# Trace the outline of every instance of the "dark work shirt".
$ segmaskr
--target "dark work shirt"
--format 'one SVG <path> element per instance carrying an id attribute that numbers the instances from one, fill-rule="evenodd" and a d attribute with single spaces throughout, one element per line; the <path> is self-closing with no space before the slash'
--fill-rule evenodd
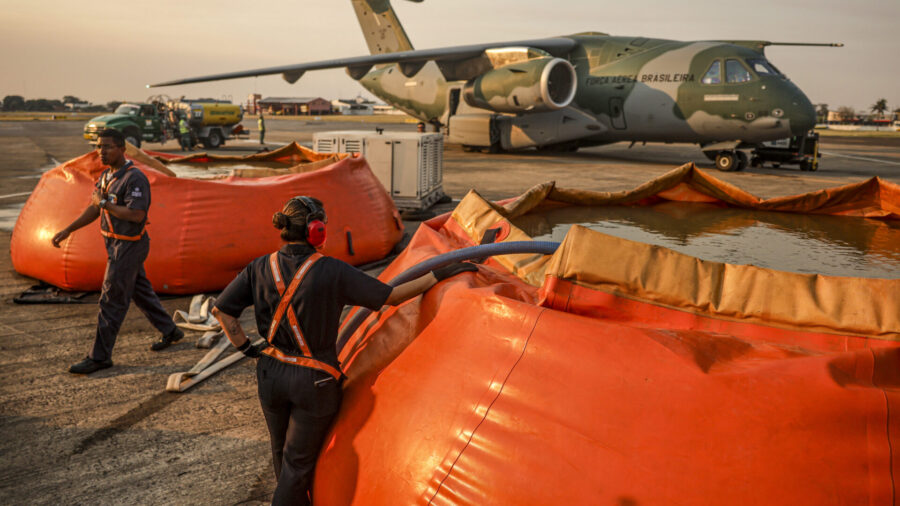
<path id="1" fill-rule="evenodd" d="M 336 344 L 341 312 L 345 305 L 362 306 L 376 311 L 380 309 L 392 291 L 391 287 L 340 260 L 326 256 L 318 260 L 312 267 L 298 287 L 292 299 L 292 304 L 306 342 L 314 358 L 338 367 Z M 253 304 L 259 334 L 266 338 L 273 316 L 281 299 L 272 274 L 267 255 L 255 259 L 227 286 L 217 299 L 216 308 L 236 319 L 245 308 Z M 306 244 L 285 244 L 277 254 L 281 275 L 287 288 L 297 270 L 315 250 Z M 302 354 L 289 327 L 288 318 L 284 316 L 273 340 L 273 344 L 283 352 L 295 355 Z"/>
<path id="2" fill-rule="evenodd" d="M 123 205 L 130 209 L 149 211 L 151 200 L 150 185 L 147 178 L 131 161 L 127 161 L 125 166 L 113 172 L 109 169 L 103 172 L 96 184 L 97 189 L 102 189 L 103 184 L 108 178 L 113 181 L 107 186 L 105 197 L 110 204 Z M 136 236 L 140 234 L 147 219 L 146 215 L 142 222 L 138 223 L 117 218 L 110 213 L 104 213 L 111 220 L 114 233 L 125 236 Z M 106 217 L 101 217 L 101 230 L 109 231 Z M 113 243 L 121 241 L 107 237 L 106 240 L 108 247 L 112 241 Z"/>

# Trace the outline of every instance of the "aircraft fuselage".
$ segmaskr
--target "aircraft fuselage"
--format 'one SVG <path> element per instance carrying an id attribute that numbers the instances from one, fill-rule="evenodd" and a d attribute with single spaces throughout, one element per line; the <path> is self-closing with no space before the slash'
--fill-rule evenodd
<path id="1" fill-rule="evenodd" d="M 769 63 L 761 50 L 729 43 L 707 41 L 685 42 L 637 37 L 616 37 L 599 34 L 582 34 L 567 37 L 578 42 L 565 58 L 575 70 L 574 100 L 556 111 L 510 113 L 479 107 L 495 98 L 514 99 L 523 89 L 511 83 L 508 89 L 495 87 L 482 93 L 481 101 L 475 107 L 462 97 L 466 81 L 447 81 L 435 62 L 426 63 L 415 75 L 407 77 L 393 64 L 380 67 L 362 77 L 361 84 L 381 99 L 424 121 L 442 125 L 452 143 L 455 136 L 454 128 L 465 130 L 464 143 L 487 147 L 499 143 L 506 149 L 543 146 L 566 142 L 586 145 L 620 141 L 698 142 L 703 145 L 726 141 L 752 144 L 801 134 L 814 126 L 815 111 L 804 93 Z"/>

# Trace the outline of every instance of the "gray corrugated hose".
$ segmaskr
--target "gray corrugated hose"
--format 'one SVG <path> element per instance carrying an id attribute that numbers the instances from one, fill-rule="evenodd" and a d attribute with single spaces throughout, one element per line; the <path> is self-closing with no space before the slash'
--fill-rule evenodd
<path id="1" fill-rule="evenodd" d="M 396 286 L 424 275 L 434 269 L 456 262 L 491 256 L 513 254 L 526 254 L 531 253 L 548 255 L 555 252 L 560 243 L 547 241 L 513 241 L 481 245 L 456 250 L 431 258 L 411 267 L 388 282 L 392 286 Z M 362 308 L 348 320 L 337 340 L 336 347 L 339 354 L 349 338 L 363 321 L 370 315 L 372 311 Z"/>

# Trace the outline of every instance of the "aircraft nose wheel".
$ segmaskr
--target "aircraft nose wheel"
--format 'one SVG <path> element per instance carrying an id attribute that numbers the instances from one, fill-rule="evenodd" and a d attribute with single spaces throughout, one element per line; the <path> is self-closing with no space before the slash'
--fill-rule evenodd
<path id="1" fill-rule="evenodd" d="M 746 167 L 747 160 L 746 156 L 743 152 L 725 151 L 720 151 L 716 156 L 715 161 L 715 165 L 718 170 L 726 172 L 733 171 L 742 170 L 745 165 Z"/>

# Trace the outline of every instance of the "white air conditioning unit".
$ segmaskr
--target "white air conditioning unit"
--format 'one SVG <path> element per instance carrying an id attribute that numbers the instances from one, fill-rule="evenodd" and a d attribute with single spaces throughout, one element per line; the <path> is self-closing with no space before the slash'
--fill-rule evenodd
<path id="1" fill-rule="evenodd" d="M 442 186 L 443 134 L 437 133 L 350 131 L 315 132 L 313 139 L 313 147 L 315 151 L 325 153 L 358 153 L 365 157 L 375 175 L 392 197 L 397 207 L 401 209 L 425 209 L 437 202 L 443 195 Z"/>
<path id="2" fill-rule="evenodd" d="M 363 141 L 366 136 L 374 134 L 369 131 L 344 131 L 342 132 L 322 132 L 314 134 L 313 143 L 313 149 L 318 152 L 323 153 L 342 153 L 363 154 Z"/>

